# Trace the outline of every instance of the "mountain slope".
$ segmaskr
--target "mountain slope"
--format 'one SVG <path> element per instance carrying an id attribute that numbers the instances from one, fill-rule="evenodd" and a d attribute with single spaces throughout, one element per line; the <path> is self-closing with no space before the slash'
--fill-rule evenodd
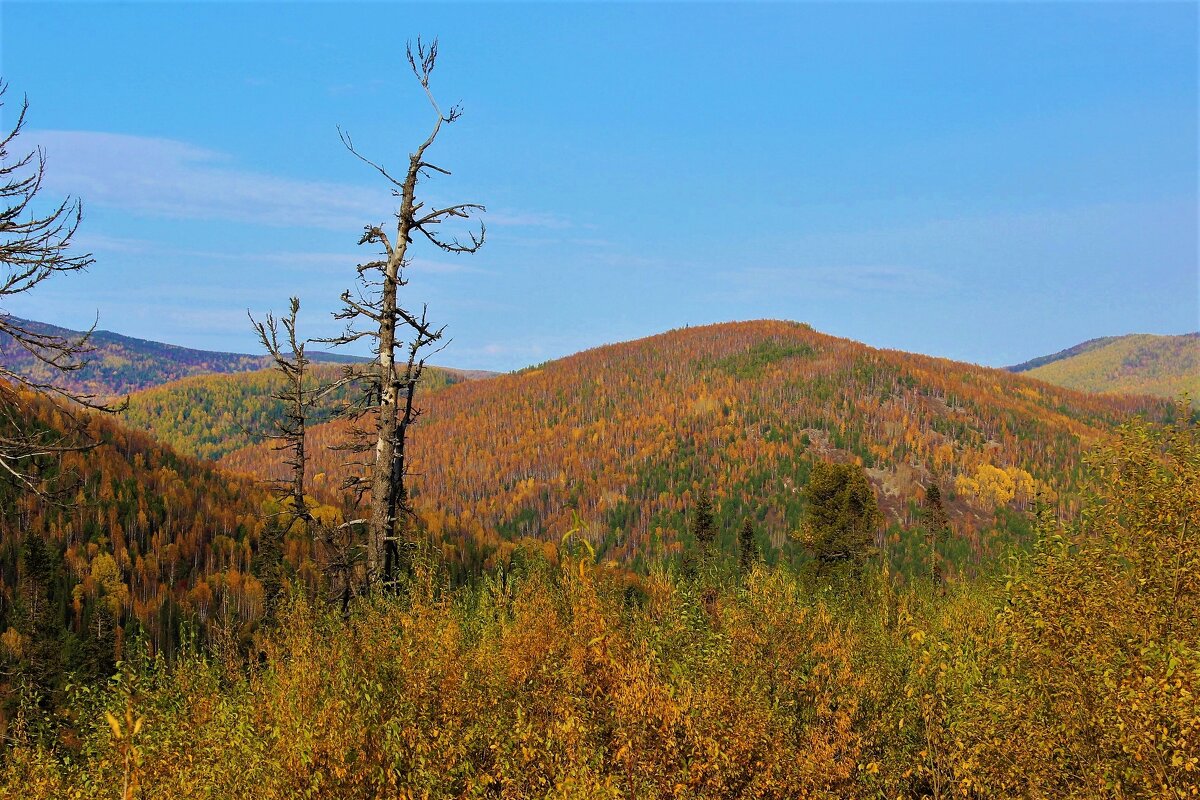
<path id="1" fill-rule="evenodd" d="M 1011 371 L 1068 388 L 1097 393 L 1145 394 L 1174 399 L 1186 390 L 1194 401 L 1200 401 L 1200 332 L 1175 336 L 1163 336 L 1140 334 L 1094 339 L 1063 351 L 1007 368 Z"/>
<path id="2" fill-rule="evenodd" d="M 90 340 L 96 351 L 88 357 L 89 363 L 81 369 L 64 375 L 52 372 L 4 334 L 0 334 L 0 366 L 43 382 L 50 382 L 74 392 L 106 398 L 117 398 L 194 375 L 241 373 L 269 368 L 271 362 L 267 356 L 199 350 L 125 336 L 107 331 L 96 330 Z M 32 331 L 75 339 L 83 333 L 43 323 L 12 317 L 15 322 Z M 310 350 L 307 354 L 314 363 L 342 364 L 365 363 L 369 358 Z M 440 369 L 466 379 L 490 377 L 493 373 L 477 370 Z"/>
<path id="3" fill-rule="evenodd" d="M 283 418 L 286 404 L 269 396 L 283 388 L 283 381 L 275 369 L 264 369 L 251 372 L 196 375 L 130 394 L 128 407 L 122 418 L 126 424 L 148 432 L 156 439 L 185 454 L 201 458 L 216 459 L 261 439 L 274 431 L 273 424 Z M 466 379 L 464 372 L 431 367 L 426 369 L 422 382 L 422 392 L 431 392 Z M 337 408 L 353 396 L 350 390 L 342 389 L 325 395 L 315 410 L 310 424 L 318 424 L 329 419 Z M 313 382 L 328 382 L 337 378 L 343 370 L 340 365 L 318 364 L 311 368 Z"/>
<path id="4" fill-rule="evenodd" d="M 18 373 L 44 381 L 50 381 L 76 392 L 88 393 L 103 397 L 115 397 L 190 375 L 214 372 L 235 372 L 262 368 L 268 363 L 263 356 L 203 351 L 124 336 L 107 331 L 93 332 L 91 343 L 96 348 L 87 367 L 66 375 L 54 374 L 6 336 L 0 333 L 0 364 Z M 13 318 L 17 323 L 36 332 L 71 338 L 82 336 L 80 332 L 38 322 Z"/>
<path id="5" fill-rule="evenodd" d="M 877 350 L 793 323 L 761 321 L 676 330 L 647 339 L 591 350 L 523 372 L 450 387 L 425 399 L 426 414 L 414 432 L 412 452 L 419 514 L 453 559 L 470 564 L 526 536 L 556 541 L 576 524 L 607 555 L 628 560 L 655 553 L 676 553 L 687 544 L 686 517 L 701 484 L 711 485 L 728 544 L 744 516 L 753 517 L 763 541 L 788 553 L 794 547 L 785 535 L 798 524 L 808 472 L 815 459 L 861 460 L 869 470 L 892 521 L 911 522 L 925 484 L 935 479 L 946 489 L 963 545 L 977 553 L 987 549 L 988 532 L 1031 502 L 1037 490 L 1071 508 L 1083 451 L 1104 432 L 1133 413 L 1164 414 L 1166 405 L 1148 399 L 1099 397 L 1043 385 L 1009 373 L 912 354 Z M 327 448 L 344 437 L 346 425 L 334 422 L 311 430 L 314 482 L 322 488 L 335 487 L 344 471 L 341 455 Z M 233 452 L 220 463 L 253 475 L 277 473 L 275 455 L 262 445 Z"/>
<path id="6" fill-rule="evenodd" d="M 140 628 L 154 645 L 168 647 L 176 643 L 181 620 L 199 618 L 202 622 L 223 602 L 227 612 L 243 622 L 255 619 L 262 611 L 263 589 L 250 570 L 263 534 L 272 523 L 264 512 L 270 501 L 267 490 L 258 483 L 179 454 L 109 416 L 82 412 L 86 428 L 84 439 L 95 447 L 41 462 L 47 476 L 68 490 L 60 502 L 49 502 L 8 481 L 0 480 L 0 631 L 12 629 L 27 639 L 37 632 L 28 630 L 31 597 L 40 596 L 49 601 L 50 616 L 40 622 L 43 634 L 64 637 L 54 649 L 68 660 L 96 645 L 94 630 L 112 632 L 117 623 L 127 631 Z M 46 431 L 66 431 L 63 413 L 42 398 L 23 394 L 26 423 Z M 42 569 L 31 568 L 31 538 L 40 542 Z M 292 548 L 294 564 L 304 563 L 305 550 Z"/>

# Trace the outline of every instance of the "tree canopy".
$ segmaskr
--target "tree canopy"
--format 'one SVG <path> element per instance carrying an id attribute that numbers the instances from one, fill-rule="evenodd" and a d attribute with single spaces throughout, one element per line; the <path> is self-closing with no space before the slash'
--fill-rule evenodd
<path id="1" fill-rule="evenodd" d="M 873 490 L 861 465 L 818 462 L 813 467 L 805 493 L 808 504 L 801 535 L 817 561 L 824 567 L 847 562 L 857 564 L 866 559 L 874 548 L 876 533 L 884 522 Z"/>

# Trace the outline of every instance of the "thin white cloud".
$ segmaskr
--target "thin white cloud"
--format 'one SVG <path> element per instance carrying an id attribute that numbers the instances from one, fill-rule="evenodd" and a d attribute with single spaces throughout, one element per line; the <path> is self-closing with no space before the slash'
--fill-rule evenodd
<path id="1" fill-rule="evenodd" d="M 489 210 L 484 218 L 486 223 L 490 225 L 518 227 L 530 227 L 560 230 L 574 227 L 573 223 L 564 217 L 554 214 L 539 212 L 524 212 L 505 210 Z"/>
<path id="2" fill-rule="evenodd" d="M 73 246 L 77 251 L 92 252 L 99 252 L 113 254 L 144 254 L 157 252 L 162 249 L 157 243 L 150 240 L 137 238 L 111 236 L 95 233 L 82 228 L 73 239 Z"/>
<path id="3" fill-rule="evenodd" d="M 56 194 L 68 194 L 82 198 L 84 202 L 142 215 L 169 218 L 231 221 L 278 227 L 315 228 L 341 231 L 361 229 L 364 220 L 375 220 L 395 203 L 388 190 L 357 185 L 284 177 L 238 167 L 230 155 L 172 139 L 88 131 L 31 131 L 28 137 L 46 150 L 49 162 L 45 188 Z M 571 226 L 568 220 L 552 214 L 503 210 L 484 216 L 488 225 L 559 229 Z"/>
<path id="4" fill-rule="evenodd" d="M 488 271 L 471 265 L 464 260 L 446 261 L 436 261 L 427 259 L 417 258 L 410 263 L 410 269 L 419 273 L 444 274 L 466 273 L 483 274 L 488 274 Z"/>
<path id="5" fill-rule="evenodd" d="M 281 227 L 311 227 L 341 230 L 360 226 L 362 218 L 371 218 L 390 204 L 388 193 L 351 185 L 286 178 L 237 168 L 228 155 L 175 140 L 85 131 L 38 131 L 29 136 L 48 152 L 47 188 L 58 194 L 69 193 L 82 198 L 86 202 L 141 214 L 168 218 L 226 220 Z"/>
<path id="6" fill-rule="evenodd" d="M 484 365 L 472 368 L 512 369 L 558 357 L 577 350 L 582 346 L 577 339 L 533 335 L 517 340 L 499 340 L 487 341 L 471 346 L 461 346 L 454 349 L 455 358 L 460 362 L 475 365 Z"/>

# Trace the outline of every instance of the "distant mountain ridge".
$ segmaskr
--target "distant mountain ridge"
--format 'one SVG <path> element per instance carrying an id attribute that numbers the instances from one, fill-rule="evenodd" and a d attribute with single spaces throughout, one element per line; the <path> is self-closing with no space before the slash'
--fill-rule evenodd
<path id="1" fill-rule="evenodd" d="M 1027 372 L 1051 363 L 1082 354 L 1102 347 L 1122 337 L 1116 336 L 1094 338 L 1049 355 L 1038 357 L 1016 365 L 1005 367 L 1007 371 L 1018 373 Z"/>
<path id="2" fill-rule="evenodd" d="M 202 350 L 131 337 L 105 330 L 96 330 L 90 337 L 95 350 L 84 368 L 64 375 L 55 374 L 4 335 L 0 333 L 0 364 L 14 372 L 77 392 L 105 398 L 119 397 L 195 375 L 249 372 L 271 366 L 267 356 Z M 8 315 L 4 316 L 33 331 L 69 338 L 79 338 L 82 332 Z M 313 362 L 337 364 L 366 363 L 370 358 L 309 350 L 308 354 Z M 491 373 L 452 370 L 466 379 L 485 376 Z"/>
<path id="3" fill-rule="evenodd" d="M 276 368 L 234 373 L 213 373 L 191 376 L 130 394 L 128 407 L 122 416 L 123 424 L 150 433 L 158 442 L 168 445 L 184 455 L 214 460 L 264 438 L 285 415 L 286 404 L 272 395 L 285 389 L 285 381 Z M 351 387 L 342 387 L 320 398 L 311 410 L 309 426 L 327 422 L 357 391 Z M 471 378 L 469 372 L 428 367 L 421 378 L 421 395 Z M 343 372 L 340 364 L 323 363 L 309 368 L 312 383 L 332 384 Z"/>
<path id="4" fill-rule="evenodd" d="M 1019 373 L 1060 386 L 1095 393 L 1147 394 L 1172 399 L 1187 391 L 1194 402 L 1200 400 L 1200 333 L 1194 332 L 1175 336 L 1143 334 L 1103 337 L 1092 339 L 1053 354 L 1041 357 L 1007 368 L 1009 372 Z"/>

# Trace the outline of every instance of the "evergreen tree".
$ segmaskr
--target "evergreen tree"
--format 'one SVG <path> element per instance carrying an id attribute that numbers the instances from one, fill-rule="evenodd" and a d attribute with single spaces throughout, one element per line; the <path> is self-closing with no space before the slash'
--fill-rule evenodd
<path id="1" fill-rule="evenodd" d="M 60 626 L 55 618 L 52 593 L 55 565 L 42 537 L 34 532 L 27 532 L 23 542 L 22 574 L 19 584 L 19 598 L 22 605 L 18 630 L 26 640 L 20 670 L 44 701 L 60 685 L 62 676 Z"/>
<path id="2" fill-rule="evenodd" d="M 100 602 L 91 607 L 84 629 L 82 640 L 79 644 L 74 661 L 70 666 L 78 675 L 96 682 L 105 681 L 116 672 L 117 654 L 117 631 L 118 623 L 108 603 Z"/>
<path id="3" fill-rule="evenodd" d="M 717 531 L 715 522 L 712 502 L 710 493 L 707 487 L 702 487 L 698 496 L 692 524 L 691 531 L 702 551 L 707 555 L 711 550 L 716 538 Z"/>
<path id="4" fill-rule="evenodd" d="M 871 486 L 862 467 L 856 464 L 838 464 L 817 462 L 813 467 L 805 493 L 808 505 L 801 535 L 822 570 L 844 562 L 858 566 L 870 555 L 875 546 L 876 532 L 884 522 Z"/>
<path id="5" fill-rule="evenodd" d="M 935 482 L 926 489 L 925 507 L 928 530 L 928 538 L 930 558 L 930 571 L 931 579 L 936 583 L 941 583 L 944 579 L 942 564 L 942 551 L 949 538 L 950 528 L 949 518 L 942 503 L 940 488 Z"/>
<path id="6" fill-rule="evenodd" d="M 286 562 L 283 551 L 286 531 L 273 519 L 263 531 L 253 565 L 253 571 L 262 584 L 264 605 L 263 612 L 264 620 L 270 623 L 274 621 L 276 611 L 282 599 L 288 578 Z M 290 525 L 305 524 L 304 519 L 289 519 Z"/>
<path id="7" fill-rule="evenodd" d="M 744 521 L 738 537 L 740 564 L 743 572 L 749 572 L 760 559 L 761 555 L 750 518 L 746 517 Z"/>

